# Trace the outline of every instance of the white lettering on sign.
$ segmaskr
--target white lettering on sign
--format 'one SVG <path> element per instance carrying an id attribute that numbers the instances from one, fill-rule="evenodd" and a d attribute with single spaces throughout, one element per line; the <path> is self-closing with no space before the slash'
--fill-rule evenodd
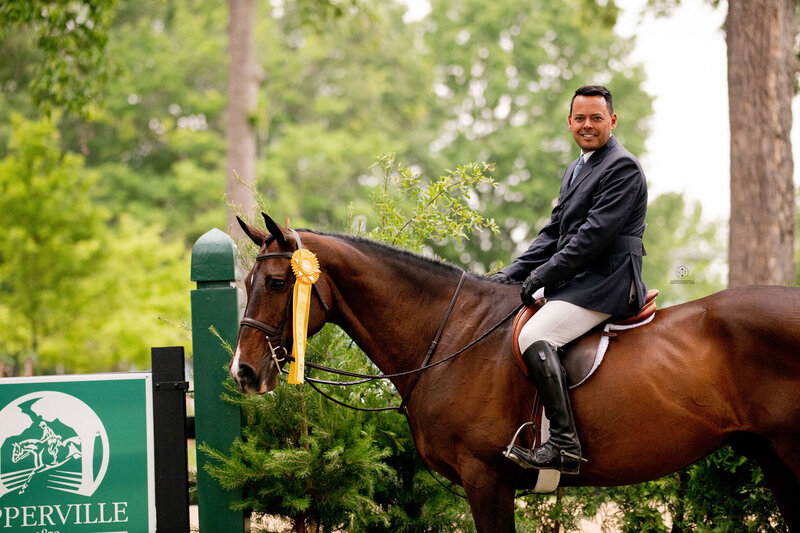
<path id="1" fill-rule="evenodd" d="M 22 506 L 23 515 L 23 519 L 22 526 L 29 527 L 39 525 L 35 522 L 35 513 L 37 509 L 35 506 Z M 29 519 L 33 521 L 33 523 L 29 523 Z"/>
<path id="2" fill-rule="evenodd" d="M 114 514 L 115 517 L 114 522 L 118 523 L 127 522 L 129 518 L 126 516 L 127 508 L 127 502 L 114 502 L 113 504 L 115 513 Z"/>
<path id="3" fill-rule="evenodd" d="M 43 505 L 39 507 L 40 513 L 39 525 L 55 525 L 51 517 L 54 510 L 53 506 L 47 505 Z M 47 520 L 47 522 L 44 521 Z"/>
<path id="4" fill-rule="evenodd" d="M 73 504 L 63 505 L 59 504 L 0 508 L 0 528 L 7 529 L 22 527 L 62 526 L 73 525 L 123 523 L 128 522 L 127 510 L 128 502 Z"/>

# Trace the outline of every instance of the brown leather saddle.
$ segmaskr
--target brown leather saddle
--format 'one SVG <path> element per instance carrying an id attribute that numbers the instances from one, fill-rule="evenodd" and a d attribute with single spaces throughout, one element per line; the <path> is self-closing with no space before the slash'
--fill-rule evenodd
<path id="1" fill-rule="evenodd" d="M 659 290 L 653 289 L 648 291 L 644 307 L 636 315 L 620 320 L 611 319 L 597 326 L 580 337 L 563 346 L 559 351 L 562 363 L 567 373 L 567 383 L 571 388 L 582 383 L 593 368 L 598 349 L 603 336 L 614 337 L 617 333 L 605 331 L 606 325 L 610 323 L 615 328 L 620 329 L 642 322 L 652 316 L 656 310 L 656 300 Z M 518 365 L 526 376 L 528 375 L 527 367 L 523 361 L 518 342 L 518 337 L 522 328 L 527 322 L 546 302 L 546 298 L 539 298 L 533 305 L 525 307 L 518 313 L 513 322 L 512 339 L 512 349 Z"/>

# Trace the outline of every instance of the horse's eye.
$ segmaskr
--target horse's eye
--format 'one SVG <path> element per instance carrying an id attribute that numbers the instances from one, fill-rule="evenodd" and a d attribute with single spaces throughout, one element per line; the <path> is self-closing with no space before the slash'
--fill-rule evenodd
<path id="1" fill-rule="evenodd" d="M 281 279 L 271 279 L 269 283 L 270 290 L 274 292 L 280 292 L 285 286 L 285 281 Z"/>

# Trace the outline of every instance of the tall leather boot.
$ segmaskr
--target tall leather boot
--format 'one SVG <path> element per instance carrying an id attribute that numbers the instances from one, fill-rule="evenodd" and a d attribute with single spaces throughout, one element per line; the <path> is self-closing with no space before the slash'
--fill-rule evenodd
<path id="1" fill-rule="evenodd" d="M 581 449 L 576 430 L 566 380 L 566 374 L 562 366 L 555 347 L 545 341 L 541 340 L 533 343 L 523 354 L 523 359 L 529 371 L 529 375 L 537 388 L 546 414 L 550 422 L 550 435 L 549 440 L 531 451 L 515 444 L 507 455 L 513 461 L 526 468 L 555 469 L 567 474 L 578 474 L 581 460 Z"/>

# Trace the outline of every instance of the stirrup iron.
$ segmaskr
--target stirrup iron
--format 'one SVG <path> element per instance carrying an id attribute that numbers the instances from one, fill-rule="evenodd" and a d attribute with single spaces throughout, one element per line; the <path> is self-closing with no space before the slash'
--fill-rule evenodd
<path id="1" fill-rule="evenodd" d="M 523 429 L 528 426 L 533 426 L 534 436 L 534 443 L 536 442 L 537 434 L 538 432 L 533 421 L 529 421 L 522 424 L 517 430 L 511 440 L 509 444 L 503 453 L 504 457 L 511 459 L 511 450 L 514 445 L 516 441 L 518 436 Z"/>

